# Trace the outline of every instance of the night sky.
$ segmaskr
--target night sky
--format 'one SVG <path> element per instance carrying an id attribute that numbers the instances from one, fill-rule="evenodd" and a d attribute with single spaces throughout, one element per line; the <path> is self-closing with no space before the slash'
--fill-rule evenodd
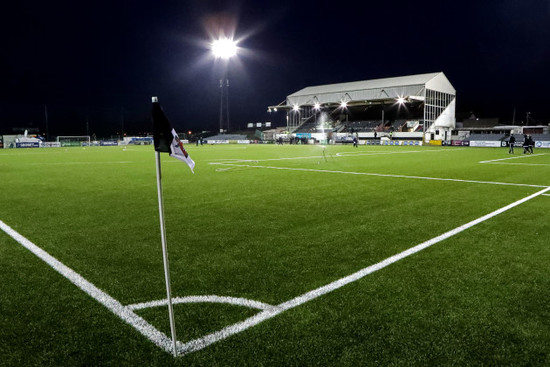
<path id="1" fill-rule="evenodd" d="M 219 122 L 219 88 L 220 66 L 211 55 L 209 44 L 221 29 L 238 40 L 239 54 L 229 65 L 231 127 L 245 127 L 248 122 L 272 121 L 279 126 L 284 122 L 283 113 L 274 116 L 267 113 L 267 106 L 280 103 L 289 94 L 309 86 L 443 71 L 457 91 L 457 121 L 473 113 L 478 117 L 499 117 L 502 122 L 511 122 L 515 111 L 517 124 L 529 111 L 534 123 L 548 123 L 550 119 L 547 96 L 550 80 L 550 0 L 454 1 L 390 1 L 334 2 L 286 0 L 212 1 L 30 1 L 20 0 L 4 5 L 0 17 L 2 51 L 0 61 L 0 132 L 11 133 L 14 127 L 36 127 L 44 134 L 46 109 L 50 135 L 91 134 L 106 136 L 122 131 L 132 134 L 151 130 L 151 96 L 157 96 L 173 125 L 180 131 L 217 129 Z"/>

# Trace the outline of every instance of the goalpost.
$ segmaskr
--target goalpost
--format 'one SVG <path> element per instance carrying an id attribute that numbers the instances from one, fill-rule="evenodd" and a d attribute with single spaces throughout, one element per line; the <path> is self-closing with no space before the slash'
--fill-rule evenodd
<path id="1" fill-rule="evenodd" d="M 59 142 L 61 146 L 61 147 L 80 146 L 90 146 L 91 142 L 90 136 L 89 135 L 87 136 L 58 136 L 57 138 L 57 142 Z"/>

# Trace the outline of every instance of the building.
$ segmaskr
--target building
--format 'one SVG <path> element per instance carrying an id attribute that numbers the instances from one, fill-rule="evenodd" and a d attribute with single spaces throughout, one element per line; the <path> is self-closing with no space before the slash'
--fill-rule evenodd
<path id="1" fill-rule="evenodd" d="M 442 72 L 423 74 L 307 87 L 287 96 L 286 100 L 277 105 L 269 106 L 268 112 L 286 111 L 287 126 L 288 132 L 328 130 L 335 132 L 350 131 L 400 131 L 416 132 L 426 140 L 450 140 L 451 130 L 455 128 L 456 91 Z"/>

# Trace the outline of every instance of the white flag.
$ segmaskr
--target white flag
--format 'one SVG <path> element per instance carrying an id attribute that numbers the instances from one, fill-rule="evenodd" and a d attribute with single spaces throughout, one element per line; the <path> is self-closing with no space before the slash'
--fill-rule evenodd
<path id="1" fill-rule="evenodd" d="M 185 149 L 175 130 L 173 128 L 171 132 L 173 137 L 171 147 L 171 152 L 170 156 L 178 159 L 186 163 L 194 174 L 195 162 L 191 158 Z"/>

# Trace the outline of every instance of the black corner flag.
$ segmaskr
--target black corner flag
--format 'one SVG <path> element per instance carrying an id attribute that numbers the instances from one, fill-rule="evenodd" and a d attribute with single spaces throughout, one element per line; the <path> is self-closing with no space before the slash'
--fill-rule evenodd
<path id="1" fill-rule="evenodd" d="M 172 133 L 172 128 L 163 110 L 158 101 L 158 97 L 153 97 L 152 110 L 153 127 L 154 143 L 155 151 L 160 152 L 172 153 L 170 146 L 173 138 Z"/>
<path id="2" fill-rule="evenodd" d="M 170 123 L 158 101 L 158 97 L 153 97 L 152 115 L 153 123 L 154 143 L 155 151 L 160 153 L 163 152 L 169 153 L 171 157 L 173 157 L 187 164 L 193 173 L 194 173 L 195 162 L 191 158 L 184 147 L 176 131 L 172 128 Z"/>

